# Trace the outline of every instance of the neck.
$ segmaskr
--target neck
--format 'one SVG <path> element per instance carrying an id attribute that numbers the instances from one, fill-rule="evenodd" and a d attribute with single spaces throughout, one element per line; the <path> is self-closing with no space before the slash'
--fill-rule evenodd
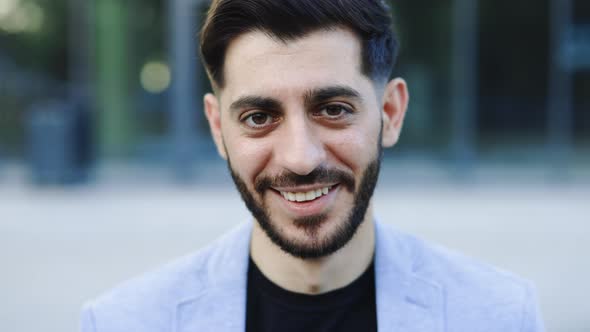
<path id="1" fill-rule="evenodd" d="M 346 286 L 359 277 L 369 266 L 373 258 L 375 244 L 374 227 L 372 209 L 370 206 L 362 223 L 353 237 L 346 245 L 331 255 L 316 259 L 301 259 L 286 253 L 270 240 L 259 224 L 255 221 L 252 235 L 250 253 L 253 260 L 262 273 L 270 280 L 281 288 L 298 293 L 309 294 L 322 294 Z"/>

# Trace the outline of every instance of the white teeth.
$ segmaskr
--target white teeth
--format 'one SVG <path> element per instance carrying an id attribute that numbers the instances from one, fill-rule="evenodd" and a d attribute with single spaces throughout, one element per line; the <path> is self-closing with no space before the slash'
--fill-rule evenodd
<path id="1" fill-rule="evenodd" d="M 299 202 L 305 201 L 306 199 L 306 195 L 307 194 L 303 193 L 300 192 L 295 194 L 296 196 L 296 200 Z"/>
<path id="2" fill-rule="evenodd" d="M 323 188 L 306 192 L 281 192 L 281 194 L 286 200 L 291 201 L 295 201 L 299 202 L 310 201 L 322 196 L 328 194 L 331 187 L 325 187 Z"/>

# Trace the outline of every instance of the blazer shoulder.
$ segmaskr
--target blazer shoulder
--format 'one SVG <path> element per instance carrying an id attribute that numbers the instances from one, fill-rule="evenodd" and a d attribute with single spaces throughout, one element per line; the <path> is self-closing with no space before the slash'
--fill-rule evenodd
<path id="1" fill-rule="evenodd" d="M 480 292 L 495 298 L 494 294 L 504 300 L 512 298 L 516 295 L 524 292 L 526 288 L 531 287 L 531 282 L 513 273 L 478 260 L 443 246 L 425 241 L 419 237 L 399 231 L 389 226 L 381 226 L 382 231 L 386 232 L 387 242 L 396 243 L 395 250 L 402 251 L 408 263 L 411 272 L 425 279 L 430 280 L 452 289 L 456 288 L 476 294 Z"/>
<path id="2" fill-rule="evenodd" d="M 480 326 L 482 322 L 489 322 L 490 331 L 543 331 L 535 289 L 532 282 L 515 274 L 480 261 L 439 245 L 426 242 L 418 237 L 389 228 L 388 235 L 396 238 L 398 245 L 408 259 L 411 273 L 415 276 L 440 286 L 444 298 L 447 318 L 449 326 L 462 326 L 470 321 L 476 326 Z M 534 326 L 528 329 L 524 326 Z"/>
<path id="3" fill-rule="evenodd" d="M 169 330 L 174 318 L 176 307 L 183 302 L 197 297 L 216 282 L 215 274 L 221 266 L 228 263 L 228 258 L 236 259 L 233 246 L 238 242 L 238 238 L 246 236 L 244 226 L 239 227 L 221 237 L 206 247 L 193 253 L 177 259 L 161 267 L 124 282 L 85 304 L 83 310 L 82 321 L 83 331 L 112 332 L 137 330 L 147 332 Z"/>

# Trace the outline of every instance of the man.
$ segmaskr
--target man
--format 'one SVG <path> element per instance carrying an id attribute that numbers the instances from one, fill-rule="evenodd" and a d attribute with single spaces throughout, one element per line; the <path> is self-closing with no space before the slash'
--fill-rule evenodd
<path id="1" fill-rule="evenodd" d="M 119 287 L 84 307 L 82 330 L 102 332 L 153 331 L 525 331 L 543 331 L 532 286 L 521 279 L 406 235 L 375 222 L 370 201 L 377 181 L 382 150 L 397 143 L 409 99 L 406 83 L 400 78 L 389 80 L 397 49 L 389 8 L 380 0 L 214 0 L 201 34 L 201 54 L 215 93 L 204 96 L 205 111 L 218 152 L 227 161 L 233 180 L 254 219 L 197 253 Z"/>

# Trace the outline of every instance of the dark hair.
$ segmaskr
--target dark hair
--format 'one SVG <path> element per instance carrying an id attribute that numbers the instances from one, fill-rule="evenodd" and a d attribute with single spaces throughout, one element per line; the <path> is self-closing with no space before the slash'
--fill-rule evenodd
<path id="1" fill-rule="evenodd" d="M 351 29 L 359 38 L 362 43 L 362 73 L 374 81 L 386 81 L 391 74 L 397 54 L 398 44 L 393 28 L 393 22 L 389 6 L 382 0 L 213 0 L 201 32 L 200 47 L 203 61 L 213 85 L 220 88 L 224 85 L 223 69 L 227 47 L 233 39 L 242 34 L 257 30 L 262 31 L 284 42 L 300 38 L 316 30 L 333 28 L 340 26 Z"/>

